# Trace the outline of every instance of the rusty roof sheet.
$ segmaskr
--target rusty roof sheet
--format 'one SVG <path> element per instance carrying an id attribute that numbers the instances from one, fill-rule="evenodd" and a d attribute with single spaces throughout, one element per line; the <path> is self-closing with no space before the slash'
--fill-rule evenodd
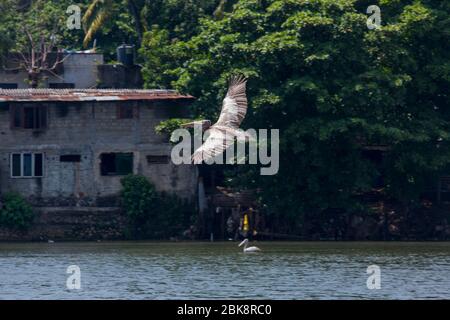
<path id="1" fill-rule="evenodd" d="M 109 101 L 144 100 L 149 100 L 153 101 L 160 100 L 191 100 L 195 98 L 189 95 L 183 95 L 173 90 L 149 90 L 127 89 L 0 89 L 0 102 L 24 102 L 47 101 L 78 102 L 91 101 Z"/>

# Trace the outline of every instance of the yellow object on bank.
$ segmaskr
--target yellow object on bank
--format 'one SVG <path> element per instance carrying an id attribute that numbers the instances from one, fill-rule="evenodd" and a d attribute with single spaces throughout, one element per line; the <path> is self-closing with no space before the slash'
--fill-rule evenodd
<path id="1" fill-rule="evenodd" d="M 244 216 L 243 227 L 243 231 L 248 231 L 249 229 L 249 225 L 248 216 L 246 213 Z"/>

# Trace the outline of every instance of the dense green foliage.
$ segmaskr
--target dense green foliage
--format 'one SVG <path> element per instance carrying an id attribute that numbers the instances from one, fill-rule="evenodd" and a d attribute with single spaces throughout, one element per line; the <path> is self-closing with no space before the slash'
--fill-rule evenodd
<path id="1" fill-rule="evenodd" d="M 123 43 L 135 44 L 139 48 L 143 32 L 152 30 L 161 26 L 170 33 L 170 37 L 184 40 L 189 38 L 196 33 L 199 27 L 199 20 L 204 17 L 211 17 L 219 5 L 220 0 L 93 0 L 81 0 L 74 2 L 70 0 L 1 0 L 0 8 L 0 54 L 4 54 L 5 50 L 14 51 L 28 51 L 27 36 L 22 30 L 26 27 L 38 39 L 41 35 L 45 37 L 55 34 L 57 38 L 57 43 L 61 48 L 78 50 L 91 47 L 95 39 L 98 51 L 104 53 L 107 61 L 115 61 L 116 48 Z M 81 30 L 70 30 L 65 26 L 69 15 L 66 11 L 69 6 L 76 4 L 81 8 L 81 15 L 83 19 Z M 223 9 L 228 11 L 233 1 L 225 1 L 226 5 Z M 82 41 L 87 40 L 84 46 Z"/>
<path id="2" fill-rule="evenodd" d="M 182 127 L 182 125 L 193 121 L 192 119 L 174 118 L 162 121 L 155 127 L 155 131 L 159 134 L 168 134 L 170 135 L 173 131 Z"/>
<path id="3" fill-rule="evenodd" d="M 140 222 L 146 219 L 147 213 L 156 207 L 156 200 L 158 196 L 154 187 L 144 176 L 135 176 L 131 175 L 122 179 L 121 181 L 123 189 L 122 192 L 123 206 L 129 218 L 134 221 Z"/>
<path id="4" fill-rule="evenodd" d="M 23 5 L 27 1 L 5 0 L 0 3 L 0 23 L 1 45 L 9 51 L 27 53 L 30 49 L 29 39 L 27 32 L 32 36 L 33 40 L 38 43 L 42 37 L 47 40 L 54 35 L 55 39 L 55 44 L 68 49 L 79 49 L 83 34 L 83 30 L 69 30 L 67 27 L 67 20 L 69 16 L 66 12 L 67 8 L 74 3 L 70 0 L 46 1 L 42 0 L 30 1 L 30 5 Z"/>
<path id="5" fill-rule="evenodd" d="M 172 38 L 165 29 L 154 30 L 145 36 L 141 52 L 148 70 L 145 75 L 148 86 L 173 87 L 196 96 L 195 114 L 214 119 L 220 110 L 219 106 L 226 90 L 226 79 L 233 73 L 243 73 L 249 77 L 249 112 L 243 127 L 262 128 L 280 128 L 280 174 L 263 178 L 253 166 L 240 167 L 229 179 L 239 185 L 263 187 L 262 202 L 271 212 L 299 217 L 306 212 L 318 212 L 332 208 L 342 208 L 347 211 L 360 210 L 362 204 L 356 195 L 371 190 L 375 180 L 383 172 L 385 195 L 409 205 L 417 204 L 421 193 L 429 186 L 435 186 L 437 176 L 447 172 L 450 161 L 449 135 L 450 27 L 450 3 L 446 1 L 379 0 L 382 17 L 382 29 L 368 30 L 366 9 L 373 1 L 351 0 L 240 0 L 222 20 L 202 19 L 198 34 L 184 41 Z M 379 166 L 364 156 L 363 145 L 386 145 L 390 150 Z"/>
<path id="6" fill-rule="evenodd" d="M 24 229 L 28 228 L 31 224 L 34 218 L 34 214 L 32 208 L 20 195 L 13 193 L 7 193 L 2 198 L 2 202 L 3 206 L 0 210 L 0 226 L 15 229 Z"/>
<path id="7" fill-rule="evenodd" d="M 144 31 L 155 32 L 160 27 L 167 31 L 172 39 L 187 39 L 194 35 L 198 29 L 199 25 L 199 20 L 204 17 L 211 17 L 221 2 L 220 0 L 110 0 L 87 0 L 84 13 L 90 13 L 90 7 L 92 10 L 92 14 L 85 15 L 84 24 L 84 28 L 86 32 L 88 43 L 91 43 L 93 39 L 97 39 L 100 47 L 109 60 L 114 59 L 115 49 L 119 44 L 126 42 L 140 47 Z M 232 1 L 225 1 L 225 5 L 222 10 L 228 10 Z M 91 35 L 90 29 L 94 29 Z"/>
<path id="8" fill-rule="evenodd" d="M 164 193 L 158 193 L 152 183 L 142 176 L 130 175 L 122 179 L 122 202 L 124 210 L 130 222 L 130 230 L 129 235 L 131 238 L 146 239 L 167 239 L 170 237 L 180 236 L 182 232 L 189 227 L 190 220 L 192 217 L 192 206 L 177 197 L 178 196 Z"/>

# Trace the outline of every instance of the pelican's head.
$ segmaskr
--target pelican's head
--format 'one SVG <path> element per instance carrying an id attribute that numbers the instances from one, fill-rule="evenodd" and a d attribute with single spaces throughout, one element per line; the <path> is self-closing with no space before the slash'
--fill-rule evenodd
<path id="1" fill-rule="evenodd" d="M 203 128 L 207 128 L 211 127 L 212 124 L 210 120 L 201 120 L 201 123 Z"/>
<path id="2" fill-rule="evenodd" d="M 247 238 L 243 240 L 238 246 L 239 247 L 240 247 L 245 244 L 248 243 L 248 239 Z"/>

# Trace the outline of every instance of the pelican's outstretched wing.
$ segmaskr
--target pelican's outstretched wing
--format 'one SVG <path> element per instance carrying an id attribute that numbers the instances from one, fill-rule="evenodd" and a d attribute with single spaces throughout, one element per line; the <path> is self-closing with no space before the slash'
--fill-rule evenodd
<path id="1" fill-rule="evenodd" d="M 247 107 L 246 86 L 247 79 L 242 76 L 234 76 L 230 79 L 229 88 L 227 94 L 223 101 L 221 113 L 219 119 L 215 125 L 219 126 L 223 126 L 237 129 L 240 125 L 245 117 L 247 111 Z"/>
<path id="2" fill-rule="evenodd" d="M 235 137 L 231 134 L 227 134 L 223 131 L 213 127 L 211 127 L 205 134 L 209 135 L 204 143 L 196 150 L 192 156 L 192 162 L 195 164 L 201 164 L 203 161 L 208 162 L 213 159 L 217 156 L 222 154 L 229 146 L 233 145 Z"/>

